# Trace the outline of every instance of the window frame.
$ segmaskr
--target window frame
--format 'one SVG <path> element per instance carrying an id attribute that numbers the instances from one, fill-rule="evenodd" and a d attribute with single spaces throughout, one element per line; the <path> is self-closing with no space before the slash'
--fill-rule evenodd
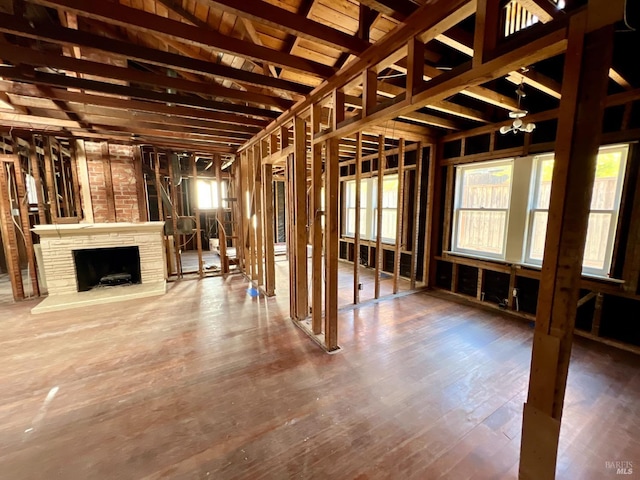
<path id="1" fill-rule="evenodd" d="M 617 177 L 613 205 L 614 209 L 608 210 L 589 210 L 589 220 L 592 215 L 605 214 L 610 215 L 610 225 L 607 237 L 607 245 L 605 251 L 605 260 L 602 269 L 585 266 L 583 257 L 582 274 L 610 279 L 610 271 L 613 258 L 613 251 L 618 228 L 624 182 L 628 162 L 629 144 L 617 144 L 613 145 L 599 146 L 598 154 L 610 151 L 621 151 L 620 165 Z M 533 224 L 535 217 L 535 213 L 549 212 L 549 209 L 535 208 L 540 192 L 540 184 L 538 180 L 541 174 L 541 166 L 544 161 L 555 157 L 555 152 L 534 156 L 534 174 L 532 178 L 532 185 L 530 191 L 530 206 L 528 210 L 527 229 L 525 241 L 525 250 L 524 263 L 530 265 L 541 267 L 544 256 L 540 260 L 531 257 L 531 251 Z M 546 228 L 545 230 L 545 241 L 546 239 Z"/>
<path id="2" fill-rule="evenodd" d="M 509 222 L 513 190 L 514 158 L 503 159 L 459 165 L 456 164 L 452 220 L 451 229 L 451 252 L 479 258 L 487 258 L 500 260 L 504 260 L 506 256 L 509 230 Z M 508 204 L 507 208 L 479 208 L 461 207 L 463 190 L 463 180 L 465 171 L 474 170 L 491 167 L 499 167 L 502 166 L 508 166 L 511 168 Z M 461 211 L 505 212 L 503 240 L 501 253 L 467 249 L 458 247 L 459 233 L 459 219 Z"/>

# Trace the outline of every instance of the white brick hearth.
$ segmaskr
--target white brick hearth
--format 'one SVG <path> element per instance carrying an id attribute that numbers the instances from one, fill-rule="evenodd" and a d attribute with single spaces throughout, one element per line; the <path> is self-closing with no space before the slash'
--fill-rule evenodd
<path id="1" fill-rule="evenodd" d="M 163 234 L 164 221 L 139 223 L 66 224 L 56 225 L 38 225 L 33 230 L 39 237 L 45 276 L 49 297 L 32 310 L 33 314 L 90 304 L 111 302 L 131 298 L 161 294 L 166 291 L 166 261 Z M 78 292 L 73 250 L 119 247 L 137 246 L 139 250 L 140 262 L 141 284 L 99 292 Z"/>

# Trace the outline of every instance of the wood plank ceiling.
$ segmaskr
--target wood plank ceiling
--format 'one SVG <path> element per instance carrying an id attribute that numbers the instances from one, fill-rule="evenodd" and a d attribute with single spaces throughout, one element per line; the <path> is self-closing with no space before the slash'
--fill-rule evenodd
<path id="1" fill-rule="evenodd" d="M 81 0 L 0 0 L 0 124 L 4 131 L 49 132 L 57 135 L 125 142 L 208 153 L 231 153 L 353 58 L 388 33 L 427 0 L 267 0 L 239 2 L 234 0 L 131 0 L 88 2 Z M 513 94 L 504 88 L 505 82 L 461 90 L 460 94 L 398 119 L 384 130 L 386 136 L 407 139 L 465 129 L 500 120 L 517 107 Z M 473 32 L 462 23 L 426 45 L 424 73 L 428 80 L 466 61 L 472 52 Z M 404 94 L 406 58 L 395 58 L 379 72 L 378 95 L 381 100 Z M 507 79 L 518 84 L 522 79 L 546 97 L 544 102 L 558 105 L 559 82 L 537 71 L 511 73 Z M 354 111 L 361 108 L 362 85 L 356 85 L 347 92 L 347 103 Z M 375 149 L 375 138 L 364 147 Z"/>

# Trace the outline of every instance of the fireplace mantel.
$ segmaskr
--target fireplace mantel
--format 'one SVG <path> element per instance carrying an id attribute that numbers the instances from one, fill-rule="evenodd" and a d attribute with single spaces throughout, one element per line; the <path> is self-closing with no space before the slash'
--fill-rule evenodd
<path id="1" fill-rule="evenodd" d="M 131 233 L 162 232 L 164 227 L 164 222 L 124 223 L 113 223 L 59 224 L 36 225 L 32 230 L 41 237 L 58 237 L 67 236 L 90 235 L 108 233 Z"/>
<path id="2" fill-rule="evenodd" d="M 37 225 L 33 230 L 40 238 L 40 246 L 45 279 L 49 297 L 31 311 L 37 313 L 84 305 L 92 304 L 90 297 L 94 296 L 97 303 L 105 303 L 128 298 L 161 294 L 166 291 L 167 271 L 163 232 L 164 222 L 121 223 L 98 223 Z M 139 251 L 141 284 L 112 290 L 108 295 L 103 292 L 97 294 L 93 291 L 79 292 L 76 275 L 73 252 L 78 250 L 122 247 L 137 246 Z"/>

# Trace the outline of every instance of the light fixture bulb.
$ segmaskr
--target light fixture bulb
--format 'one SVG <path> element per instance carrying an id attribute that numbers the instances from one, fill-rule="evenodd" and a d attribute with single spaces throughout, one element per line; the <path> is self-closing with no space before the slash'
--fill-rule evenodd
<path id="1" fill-rule="evenodd" d="M 513 126 L 515 129 L 519 129 L 522 127 L 523 123 L 522 119 L 520 118 L 516 118 L 513 122 Z"/>
<path id="2" fill-rule="evenodd" d="M 537 126 L 533 123 L 527 123 L 525 129 L 525 131 L 529 133 L 533 132 L 533 131 L 536 127 Z"/>
<path id="3" fill-rule="evenodd" d="M 500 129 L 500 133 L 503 134 L 504 134 L 508 133 L 511 129 L 510 127 L 506 126 L 502 126 Z"/>

